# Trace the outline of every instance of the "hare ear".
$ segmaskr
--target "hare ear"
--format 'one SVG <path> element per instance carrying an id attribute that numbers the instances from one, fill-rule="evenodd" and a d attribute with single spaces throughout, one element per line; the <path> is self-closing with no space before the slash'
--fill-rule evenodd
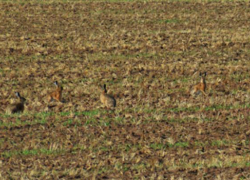
<path id="1" fill-rule="evenodd" d="M 20 93 L 19 92 L 15 92 L 15 95 L 18 97 L 20 97 Z"/>
<path id="2" fill-rule="evenodd" d="M 106 84 L 104 84 L 103 89 L 105 93 L 107 93 Z"/>
<path id="3" fill-rule="evenodd" d="M 207 73 L 205 71 L 204 75 L 205 77 Z"/>
<path id="4" fill-rule="evenodd" d="M 53 83 L 57 86 L 58 86 L 58 82 L 56 81 Z"/>

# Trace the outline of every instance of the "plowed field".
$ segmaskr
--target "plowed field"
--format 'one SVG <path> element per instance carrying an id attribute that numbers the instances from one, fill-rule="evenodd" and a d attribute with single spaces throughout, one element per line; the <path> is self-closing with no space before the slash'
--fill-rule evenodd
<path id="1" fill-rule="evenodd" d="M 205 2 L 188 1 L 150 2 L 144 1 L 118 2 L 114 0 L 105 2 L 29 1 L 0 1 L 0 179 L 159 179 L 250 179 L 249 125 L 250 119 L 250 5 L 248 1 L 234 2 L 209 1 Z M 106 83 L 108 92 L 116 97 L 117 105 L 114 111 L 105 108 L 100 101 L 100 87 Z M 27 102 L 23 113 L 9 114 L 4 111 L 8 105 L 17 102 L 16 91 L 26 98 Z M 200 81 L 199 72 L 206 72 L 207 96 L 201 94 L 196 97 L 190 95 L 190 88 Z M 53 81 L 58 81 L 63 87 L 63 102 L 47 102 L 47 94 L 54 90 Z"/>

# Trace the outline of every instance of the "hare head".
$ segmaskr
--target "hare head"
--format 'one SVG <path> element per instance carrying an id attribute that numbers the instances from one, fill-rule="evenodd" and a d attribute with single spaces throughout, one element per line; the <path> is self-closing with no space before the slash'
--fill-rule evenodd
<path id="1" fill-rule="evenodd" d="M 62 86 L 59 86 L 58 82 L 56 81 L 55 80 L 54 84 L 57 88 L 58 89 L 63 90 Z"/>
<path id="2" fill-rule="evenodd" d="M 203 73 L 203 75 L 200 71 L 200 75 L 201 79 L 200 82 L 203 83 L 205 83 L 206 72 Z"/>
<path id="3" fill-rule="evenodd" d="M 22 98 L 19 92 L 15 92 L 15 95 L 19 98 L 21 103 L 25 103 L 26 101 L 26 100 L 23 96 Z"/>

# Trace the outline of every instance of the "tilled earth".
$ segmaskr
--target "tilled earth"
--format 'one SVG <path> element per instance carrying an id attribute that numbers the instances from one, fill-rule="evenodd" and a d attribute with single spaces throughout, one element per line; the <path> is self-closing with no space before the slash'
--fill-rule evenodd
<path id="1" fill-rule="evenodd" d="M 37 1 L 29 2 L 0 2 L 0 157 L 0 179 L 213 179 L 250 179 L 249 128 L 249 110 L 250 33 L 249 29 L 250 7 L 249 2 L 138 2 L 71 2 L 47 1 L 42 3 Z M 101 87 L 104 83 L 117 100 L 117 106 L 114 111 L 104 108 L 99 99 Z M 20 114 L 9 114 L 4 111 L 8 105 L 17 101 L 15 94 L 17 90 L 27 101 L 24 112 Z M 201 94 L 196 97 L 190 95 L 190 88 L 199 82 L 199 72 L 206 72 L 207 97 Z M 46 95 L 54 90 L 53 83 L 56 79 L 63 87 L 63 102 L 46 102 Z"/>

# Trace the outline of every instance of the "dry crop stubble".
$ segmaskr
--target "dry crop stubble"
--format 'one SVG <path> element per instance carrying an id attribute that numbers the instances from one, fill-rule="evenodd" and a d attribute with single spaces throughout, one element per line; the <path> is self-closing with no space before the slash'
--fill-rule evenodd
<path id="1" fill-rule="evenodd" d="M 4 179 L 19 178 L 42 178 L 57 179 L 61 178 L 132 179 L 148 178 L 169 179 L 173 178 L 194 179 L 234 178 L 249 179 L 249 159 L 248 155 L 249 137 L 249 82 L 249 41 L 248 20 L 250 15 L 248 2 L 153 2 L 131 2 L 125 3 L 111 2 L 52 2 L 46 3 L 37 2 L 21 3 L 0 3 L 1 10 L 0 61 L 0 107 L 5 107 L 12 102 L 10 94 L 21 89 L 29 101 L 26 107 L 28 111 L 22 114 L 8 115 L 1 111 L 0 130 L 1 128 L 0 147 L 2 168 L 0 174 Z M 64 88 L 63 95 L 66 102 L 51 109 L 47 109 L 43 99 L 49 91 L 53 80 L 60 80 Z M 97 84 L 107 83 L 118 102 L 114 114 L 102 109 Z M 189 97 L 188 88 L 198 82 L 198 72 L 207 72 L 207 98 L 200 95 L 196 98 Z"/>

